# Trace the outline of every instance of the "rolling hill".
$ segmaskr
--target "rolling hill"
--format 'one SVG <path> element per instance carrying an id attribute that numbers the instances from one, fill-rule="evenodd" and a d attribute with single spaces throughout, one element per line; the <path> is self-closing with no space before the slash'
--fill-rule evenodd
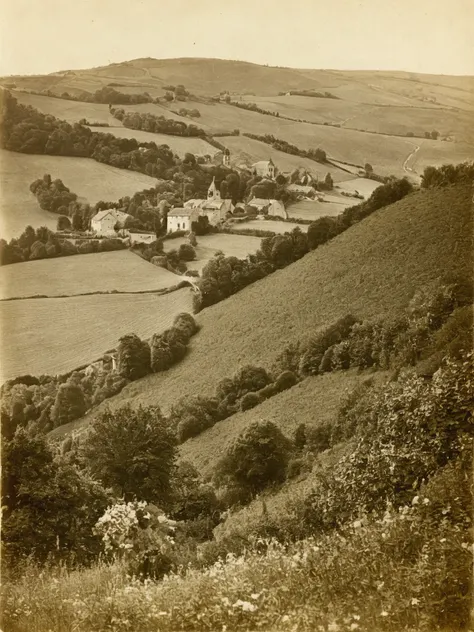
<path id="1" fill-rule="evenodd" d="M 194 394 L 211 395 L 220 379 L 233 374 L 239 365 L 250 363 L 268 367 L 284 347 L 309 335 L 317 329 L 348 313 L 367 319 L 400 313 L 418 288 L 448 273 L 470 274 L 472 269 L 472 193 L 469 187 L 457 186 L 444 189 L 421 190 L 388 207 L 383 208 L 295 263 L 246 288 L 239 293 L 205 310 L 197 316 L 202 329 L 193 339 L 188 357 L 182 362 L 163 374 L 149 376 L 126 387 L 121 394 L 107 402 L 107 406 L 119 406 L 127 402 L 133 405 L 160 405 L 165 411 L 181 397 Z M 83 421 L 75 422 L 71 428 L 80 427 Z"/>

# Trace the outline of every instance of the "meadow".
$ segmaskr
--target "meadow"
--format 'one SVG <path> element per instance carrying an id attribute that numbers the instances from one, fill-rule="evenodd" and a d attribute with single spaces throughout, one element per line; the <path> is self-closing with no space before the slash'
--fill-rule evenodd
<path id="1" fill-rule="evenodd" d="M 247 287 L 240 292 L 198 314 L 197 319 L 202 328 L 193 339 L 189 357 L 165 373 L 149 376 L 128 386 L 116 397 L 107 401 L 109 406 L 119 406 L 126 401 L 146 405 L 159 403 L 166 411 L 178 398 L 193 394 L 212 395 L 217 381 L 234 373 L 239 364 L 249 363 L 268 367 L 286 346 L 350 313 L 364 319 L 387 316 L 394 317 L 402 312 L 417 289 L 447 274 L 470 274 L 472 269 L 472 223 L 470 187 L 457 186 L 444 189 L 423 190 L 413 193 L 397 203 L 381 209 L 293 264 Z"/>
<path id="2" fill-rule="evenodd" d="M 222 233 L 216 233 L 197 237 L 196 255 L 196 259 L 187 263 L 189 270 L 197 270 L 200 274 L 202 269 L 217 252 L 221 251 L 227 256 L 233 256 L 241 259 L 245 258 L 250 254 L 254 254 L 260 246 L 261 238 L 252 236 L 233 235 Z M 174 249 L 178 249 L 180 245 L 190 243 L 186 237 L 181 237 L 170 240 L 163 241 L 165 251 L 169 251 Z"/>
<path id="3" fill-rule="evenodd" d="M 121 122 L 116 119 L 109 113 L 109 109 L 107 104 L 99 104 L 76 101 L 34 94 L 18 91 L 13 91 L 13 96 L 22 104 L 33 107 L 45 114 L 51 115 L 57 118 L 65 120 L 71 124 L 76 123 L 85 118 L 89 123 L 105 123 L 111 126 L 117 127 L 121 126 Z M 102 132 L 108 132 L 107 128 L 101 128 Z"/>
<path id="4" fill-rule="evenodd" d="M 469 145 L 465 143 L 455 143 L 447 142 L 437 143 L 420 141 L 420 150 L 414 155 L 412 160 L 409 161 L 409 165 L 413 168 L 415 172 L 421 175 L 426 167 L 431 166 L 440 166 L 451 162 L 456 163 L 474 160 L 474 145 Z M 449 159 L 447 158 L 446 147 L 449 146 Z"/>
<path id="5" fill-rule="evenodd" d="M 1 221 L 0 236 L 7 239 L 17 236 L 30 224 L 34 227 L 45 226 L 55 230 L 58 216 L 40 209 L 36 199 L 29 189 L 29 185 L 35 180 L 48 173 L 55 179 L 59 177 L 68 188 L 79 196 L 79 200 L 93 204 L 100 200 L 115 201 L 122 197 L 153 186 L 157 183 L 155 179 L 137 172 L 115 168 L 87 158 L 28 154 L 12 152 L 0 149 L 0 177 L 2 184 L 0 195 Z"/>
<path id="6" fill-rule="evenodd" d="M 308 225 L 276 220 L 266 220 L 254 219 L 242 223 L 234 224 L 232 228 L 237 231 L 242 229 L 245 230 L 249 229 L 258 230 L 271 231 L 278 234 L 282 234 L 287 232 L 291 232 L 294 228 L 300 228 L 302 232 L 307 232 L 308 228 Z"/>
<path id="7" fill-rule="evenodd" d="M 68 298 L 43 298 L 0 302 L 0 319 L 2 323 L 2 338 L 0 382 L 22 374 L 61 374 L 93 361 L 106 351 L 117 346 L 119 337 L 132 332 L 144 338 L 150 337 L 153 333 L 162 331 L 171 325 L 175 316 L 181 312 L 192 312 L 191 290 L 184 288 L 161 296 L 154 294 L 120 294 L 81 296 Z"/>
<path id="8" fill-rule="evenodd" d="M 356 203 L 356 200 L 347 202 L 351 198 L 341 198 L 342 202 L 320 202 L 317 200 L 303 200 L 289 206 L 286 210 L 289 218 L 309 220 L 313 221 L 321 217 L 330 216 L 336 216 L 342 213 L 346 207 Z M 302 224 L 299 228 L 303 228 Z"/>
<path id="9" fill-rule="evenodd" d="M 335 189 L 348 192 L 353 193 L 357 192 L 364 196 L 365 199 L 368 199 L 375 189 L 379 187 L 380 183 L 376 181 L 366 178 L 356 178 L 354 179 L 348 180 L 336 183 Z M 358 199 L 353 201 L 357 203 Z M 349 198 L 349 204 L 351 201 Z M 341 198 L 344 199 L 348 198 Z"/>
<path id="10" fill-rule="evenodd" d="M 109 292 L 139 292 L 164 289 L 176 285 L 182 278 L 165 269 L 153 265 L 128 250 L 78 255 L 56 259 L 45 259 L 0 267 L 0 298 L 44 296 L 50 297 L 63 296 L 70 296 L 88 293 Z"/>
<path id="11" fill-rule="evenodd" d="M 160 134 L 131 129 L 124 127 L 112 127 L 105 130 L 117 138 L 134 138 L 139 142 L 153 142 L 159 145 L 168 145 L 172 151 L 182 159 L 187 152 L 202 155 L 208 154 L 213 156 L 218 150 L 201 138 L 185 137 L 176 136 L 165 134 Z M 97 132 L 103 132 L 105 128 L 91 126 L 90 129 Z"/>

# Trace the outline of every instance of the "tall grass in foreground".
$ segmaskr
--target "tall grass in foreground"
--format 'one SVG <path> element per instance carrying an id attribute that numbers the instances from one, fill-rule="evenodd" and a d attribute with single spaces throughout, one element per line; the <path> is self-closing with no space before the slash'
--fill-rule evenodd
<path id="1" fill-rule="evenodd" d="M 30 569 L 19 581 L 8 586 L 3 597 L 3 632 L 97 632 L 106 630 L 146 632 L 188 630 L 275 630 L 341 632 L 347 630 L 397 632 L 401 631 L 465 630 L 469 622 L 469 599 L 472 570 L 472 540 L 469 522 L 469 469 L 459 464 L 449 465 L 414 497 L 411 504 L 395 510 L 389 507 L 382 516 L 364 516 L 339 531 L 319 538 L 311 537 L 296 543 L 284 545 L 273 540 L 258 540 L 240 556 L 229 555 L 206 570 L 183 569 L 182 573 L 168 576 L 161 582 L 141 581 L 128 577 L 119 565 L 97 564 L 94 568 L 69 572 L 59 569 L 41 572 Z"/>

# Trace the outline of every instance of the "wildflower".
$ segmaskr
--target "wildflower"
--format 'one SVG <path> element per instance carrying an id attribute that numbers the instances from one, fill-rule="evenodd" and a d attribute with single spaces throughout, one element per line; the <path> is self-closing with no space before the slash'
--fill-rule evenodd
<path id="1" fill-rule="evenodd" d="M 419 604 L 420 602 L 420 601 L 417 597 L 411 599 L 411 605 L 414 606 Z"/>
<path id="2" fill-rule="evenodd" d="M 285 623 L 289 621 L 289 619 L 290 619 L 288 615 L 284 615 L 282 618 L 282 622 L 286 622 Z"/>
<path id="3" fill-rule="evenodd" d="M 362 526 L 362 522 L 360 520 L 356 520 L 353 524 L 353 527 L 356 528 L 360 528 Z"/>
<path id="4" fill-rule="evenodd" d="M 426 505 L 427 505 L 431 502 L 430 501 L 428 498 L 424 498 L 423 500 L 423 504 Z"/>
<path id="5" fill-rule="evenodd" d="M 249 602 L 238 599 L 233 605 L 233 607 L 241 607 L 243 611 L 248 612 L 253 612 L 257 610 L 257 606 Z"/>
<path id="6" fill-rule="evenodd" d="M 328 626 L 328 632 L 339 632 L 340 630 L 340 626 L 335 622 L 331 622 Z"/>
<path id="7" fill-rule="evenodd" d="M 259 598 L 261 594 L 262 593 L 252 593 L 251 596 L 251 598 L 255 600 Z"/>
<path id="8" fill-rule="evenodd" d="M 384 611 L 381 612 L 381 616 L 384 617 L 388 617 L 389 615 L 389 613 L 388 612 L 384 610 Z"/>
<path id="9" fill-rule="evenodd" d="M 441 538 L 440 541 L 440 543 L 442 543 L 446 542 L 446 538 Z"/>
<path id="10" fill-rule="evenodd" d="M 415 496 L 412 500 L 412 505 L 416 505 L 419 504 L 419 496 Z"/>
<path id="11" fill-rule="evenodd" d="M 354 623 L 351 624 L 350 627 L 351 630 L 357 630 L 359 628 L 359 624 L 354 622 Z"/>
<path id="12" fill-rule="evenodd" d="M 360 620 L 360 616 L 356 614 L 354 614 L 352 615 L 355 620 L 358 621 Z"/>

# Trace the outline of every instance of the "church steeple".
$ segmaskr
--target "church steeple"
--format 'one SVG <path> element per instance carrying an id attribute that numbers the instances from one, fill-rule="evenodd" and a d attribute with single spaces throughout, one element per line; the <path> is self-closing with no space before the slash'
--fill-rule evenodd
<path id="1" fill-rule="evenodd" d="M 215 181 L 215 177 L 213 177 L 213 180 L 208 190 L 208 200 L 220 199 L 220 193 L 216 186 Z"/>

